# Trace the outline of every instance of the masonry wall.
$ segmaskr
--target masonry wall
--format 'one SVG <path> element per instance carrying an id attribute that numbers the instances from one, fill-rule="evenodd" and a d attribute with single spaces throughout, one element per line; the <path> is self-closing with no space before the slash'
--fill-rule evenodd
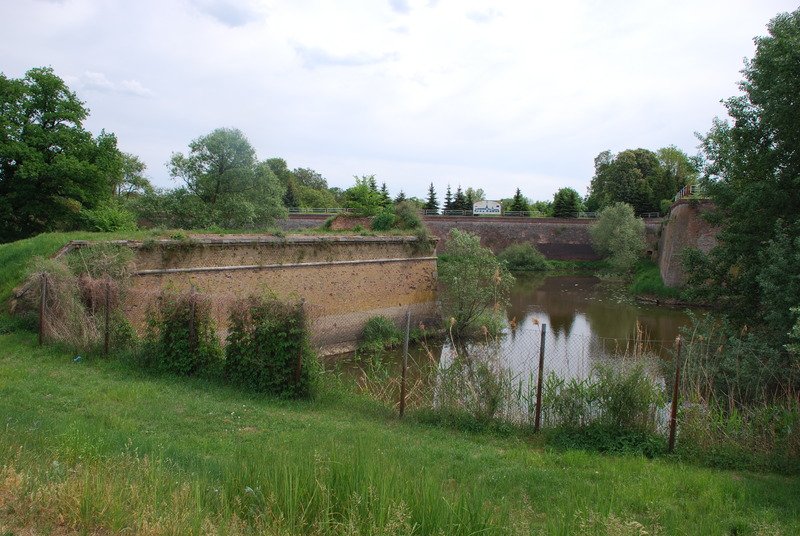
<path id="1" fill-rule="evenodd" d="M 414 237 L 315 237 L 294 236 L 286 238 L 265 237 L 202 238 L 185 241 L 168 240 L 145 243 L 127 242 L 136 252 L 134 277 L 124 303 L 124 312 L 138 330 L 144 331 L 148 308 L 155 306 L 162 290 L 189 291 L 192 287 L 211 296 L 213 313 L 222 338 L 227 334 L 228 309 L 236 299 L 269 291 L 282 299 L 303 300 L 311 323 L 312 341 L 326 353 L 336 353 L 353 348 L 367 319 L 376 315 L 388 316 L 400 324 L 407 310 L 411 310 L 414 321 L 430 322 L 436 315 L 436 261 L 432 254 L 418 251 Z"/>
<path id="2" fill-rule="evenodd" d="M 448 234 L 453 228 L 473 233 L 481 237 L 481 243 L 498 253 L 512 244 L 531 243 L 549 259 L 568 260 L 596 260 L 601 257 L 593 249 L 589 230 L 596 221 L 588 219 L 490 217 L 424 216 L 424 223 L 439 240 L 437 250 L 441 250 L 446 243 Z M 326 217 L 299 215 L 281 222 L 285 229 L 296 229 L 320 226 Z M 648 251 L 652 254 L 656 251 L 661 220 L 646 220 L 646 239 Z"/>
<path id="3" fill-rule="evenodd" d="M 669 218 L 662 232 L 659 243 L 659 266 L 662 279 L 667 286 L 678 287 L 685 283 L 686 275 L 682 265 L 682 259 L 681 255 L 685 248 L 696 248 L 707 254 L 717 243 L 716 237 L 719 229 L 711 225 L 703 218 L 703 214 L 715 207 L 711 201 L 702 202 L 690 200 L 683 200 L 678 202 L 672 207 Z"/>

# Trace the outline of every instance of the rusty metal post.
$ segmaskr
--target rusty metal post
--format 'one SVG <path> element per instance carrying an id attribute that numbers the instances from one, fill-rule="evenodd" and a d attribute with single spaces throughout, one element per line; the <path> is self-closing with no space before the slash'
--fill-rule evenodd
<path id="1" fill-rule="evenodd" d="M 406 401 L 406 379 L 407 371 L 408 353 L 410 330 L 410 309 L 406 313 L 406 323 L 404 340 L 402 364 L 401 375 L 400 398 L 399 413 L 400 418 L 404 416 Z"/>
<path id="2" fill-rule="evenodd" d="M 534 428 L 534 432 L 540 431 L 542 407 L 542 390 L 544 366 L 545 346 L 547 328 L 547 324 L 541 324 L 541 337 L 539 357 L 536 396 L 536 404 Z"/>
<path id="3" fill-rule="evenodd" d="M 672 453 L 674 450 L 676 436 L 677 418 L 677 410 L 678 406 L 681 364 L 681 360 L 682 338 L 679 336 L 676 341 L 677 350 L 675 360 L 675 373 L 669 424 L 668 452 Z"/>
<path id="4" fill-rule="evenodd" d="M 38 342 L 39 346 L 42 346 L 44 342 L 45 336 L 46 310 L 45 312 L 46 305 L 47 285 L 47 275 L 44 273 L 41 274 L 40 299 L 39 310 L 39 323 Z"/>
<path id="5" fill-rule="evenodd" d="M 105 283 L 105 296 L 104 325 L 104 356 L 108 356 L 109 352 L 110 330 L 110 277 L 106 274 Z"/>

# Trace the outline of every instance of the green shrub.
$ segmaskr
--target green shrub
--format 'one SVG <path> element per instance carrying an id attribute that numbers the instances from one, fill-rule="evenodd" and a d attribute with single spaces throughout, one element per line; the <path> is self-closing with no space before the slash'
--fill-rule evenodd
<path id="1" fill-rule="evenodd" d="M 135 214 L 118 203 L 114 201 L 109 201 L 100 205 L 93 209 L 85 209 L 81 211 L 82 227 L 89 231 L 104 232 L 127 231 L 132 231 L 137 229 L 136 218 Z"/>
<path id="2" fill-rule="evenodd" d="M 375 316 L 368 319 L 363 328 L 358 350 L 359 353 L 372 354 L 378 353 L 385 349 L 399 346 L 403 340 L 403 334 L 393 321 L 383 316 Z"/>
<path id="3" fill-rule="evenodd" d="M 677 289 L 671 288 L 666 286 L 661 277 L 660 270 L 657 264 L 650 260 L 642 260 L 637 263 L 634 274 L 634 278 L 630 288 L 631 293 L 638 295 L 650 295 L 662 298 L 670 299 L 679 297 L 680 293 Z"/>
<path id="4" fill-rule="evenodd" d="M 442 286 L 440 297 L 445 323 L 456 337 L 463 336 L 481 329 L 476 324 L 476 320 L 488 310 L 505 305 L 514 279 L 505 266 L 494 255 L 489 249 L 481 246 L 479 236 L 453 228 L 449 235 L 445 250 L 439 259 L 438 268 L 439 280 Z"/>
<path id="5" fill-rule="evenodd" d="M 403 230 L 415 230 L 423 227 L 423 224 L 419 214 L 419 210 L 413 203 L 406 201 L 404 201 L 399 203 L 394 207 L 396 219 L 395 228 Z"/>
<path id="6" fill-rule="evenodd" d="M 385 209 L 376 215 L 371 222 L 371 229 L 375 231 L 387 231 L 393 228 L 397 219 L 395 215 L 389 209 Z"/>
<path id="7" fill-rule="evenodd" d="M 181 375 L 198 375 L 212 377 L 218 375 L 225 360 L 211 313 L 211 298 L 194 292 L 181 294 L 165 292 L 160 297 L 158 309 L 149 311 L 148 320 L 148 330 L 140 361 L 143 365 L 154 370 Z"/>
<path id="8" fill-rule="evenodd" d="M 506 263 L 507 268 L 513 272 L 542 271 L 550 270 L 551 266 L 542 253 L 541 253 L 529 242 L 524 244 L 515 244 L 508 247 L 497 256 L 499 260 Z"/>
<path id="9" fill-rule="evenodd" d="M 645 243 L 644 239 L 645 227 L 644 222 L 640 219 L 635 217 L 633 207 L 625 203 L 616 203 L 601 212 L 597 222 L 590 231 L 594 248 L 600 253 L 608 256 L 610 264 L 617 270 L 623 272 L 630 271 L 641 257 L 644 251 Z"/>
<path id="10" fill-rule="evenodd" d="M 226 380 L 251 390 L 283 397 L 305 397 L 312 394 L 319 368 L 316 358 L 309 344 L 305 313 L 301 303 L 285 303 L 273 297 L 251 297 L 237 302 L 231 309 L 229 333 L 227 340 L 224 374 Z"/>

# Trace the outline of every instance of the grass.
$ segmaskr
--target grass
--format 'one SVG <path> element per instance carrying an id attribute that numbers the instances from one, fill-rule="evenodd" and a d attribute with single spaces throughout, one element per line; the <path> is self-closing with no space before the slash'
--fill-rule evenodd
<path id="1" fill-rule="evenodd" d="M 17 331 L 0 338 L 0 533 L 44 533 L 301 534 L 792 534 L 800 532 L 800 481 L 790 477 L 698 468 L 674 461 L 546 449 L 529 437 L 505 437 L 449 430 L 398 419 L 386 408 L 345 391 L 332 376 L 316 401 L 292 402 L 256 397 L 208 382 L 145 375 L 116 360 L 105 361 L 88 356 L 75 363 L 72 354 L 57 348 L 37 348 L 34 335 Z"/>
<path id="2" fill-rule="evenodd" d="M 661 277 L 660 270 L 657 264 L 651 260 L 642 260 L 636 265 L 630 289 L 630 292 L 635 295 L 640 295 L 653 296 L 664 299 L 676 299 L 680 298 L 680 290 L 666 286 Z"/>

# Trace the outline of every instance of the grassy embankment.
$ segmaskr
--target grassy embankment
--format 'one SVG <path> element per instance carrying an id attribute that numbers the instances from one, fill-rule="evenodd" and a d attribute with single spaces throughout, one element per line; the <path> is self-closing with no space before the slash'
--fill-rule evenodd
<path id="1" fill-rule="evenodd" d="M 671 461 L 541 449 L 533 440 L 450 431 L 397 420 L 389 410 L 349 393 L 331 376 L 314 402 L 275 401 L 197 380 L 144 375 L 117 361 L 86 358 L 74 363 L 71 354 L 55 348 L 37 348 L 32 333 L 0 334 L 0 467 L 0 533 L 35 529 L 42 532 L 75 531 L 98 533 L 125 531 L 184 534 L 209 532 L 294 534 L 315 533 L 404 533 L 487 534 L 519 533 L 576 534 L 793 534 L 800 531 L 800 483 L 797 478 L 704 469 Z"/>
<path id="2" fill-rule="evenodd" d="M 302 534 L 310 533 L 453 534 L 497 533 L 592 534 L 792 534 L 800 531 L 800 484 L 798 478 L 697 468 L 674 460 L 550 450 L 540 438 L 459 432 L 397 419 L 389 408 L 352 394 L 336 377 L 326 376 L 318 399 L 304 402 L 276 401 L 203 381 L 144 375 L 115 358 L 107 361 L 84 356 L 78 363 L 66 349 L 36 347 L 34 334 L 18 331 L 0 335 L 0 533 L 54 532 L 235 533 Z M 0 288 L 3 300 L 18 282 L 30 255 L 53 253 L 70 238 L 133 238 L 131 235 L 47 235 L 0 247 Z"/>

